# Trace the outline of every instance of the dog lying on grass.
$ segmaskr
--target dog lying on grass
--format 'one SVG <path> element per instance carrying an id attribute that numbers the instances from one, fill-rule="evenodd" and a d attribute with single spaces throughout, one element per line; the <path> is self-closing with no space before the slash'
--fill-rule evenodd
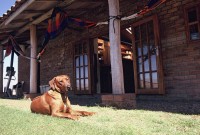
<path id="1" fill-rule="evenodd" d="M 56 77 L 54 77 L 50 82 L 49 80 L 50 90 L 45 93 L 44 94 L 33 99 L 33 100 L 30 107 L 32 112 L 35 113 L 45 114 L 57 117 L 73 119 L 71 120 L 76 120 L 80 117 L 78 116 L 90 116 L 96 113 L 92 112 L 90 112 L 82 111 L 72 110 L 71 104 L 69 100 L 67 95 L 67 91 L 71 89 L 70 78 L 66 75 L 61 75 Z"/>

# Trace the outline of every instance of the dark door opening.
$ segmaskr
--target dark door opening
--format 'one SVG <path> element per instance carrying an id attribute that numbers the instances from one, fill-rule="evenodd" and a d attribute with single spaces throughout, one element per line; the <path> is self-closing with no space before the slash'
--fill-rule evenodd
<path id="1" fill-rule="evenodd" d="M 124 80 L 124 85 L 125 93 L 135 93 L 134 86 L 134 78 L 133 65 L 133 61 L 128 59 L 122 59 L 123 66 Z"/>
<path id="2" fill-rule="evenodd" d="M 112 93 L 112 81 L 111 72 L 110 53 L 110 45 L 108 40 L 104 39 L 98 39 L 98 55 L 100 66 L 100 89 L 101 93 Z M 135 92 L 134 87 L 134 72 L 133 67 L 132 52 L 131 45 L 130 45 L 123 43 L 121 44 L 122 58 L 123 67 L 124 79 L 124 83 L 125 93 L 133 93 Z"/>

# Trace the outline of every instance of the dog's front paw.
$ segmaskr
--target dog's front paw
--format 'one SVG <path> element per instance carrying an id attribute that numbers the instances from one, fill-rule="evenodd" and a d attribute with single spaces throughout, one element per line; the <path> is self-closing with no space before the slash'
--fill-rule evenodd
<path id="1" fill-rule="evenodd" d="M 74 120 L 79 120 L 80 117 L 78 116 L 72 116 L 71 119 Z"/>
<path id="2" fill-rule="evenodd" d="M 97 113 L 95 112 L 84 112 L 83 115 L 86 116 L 91 116 Z"/>

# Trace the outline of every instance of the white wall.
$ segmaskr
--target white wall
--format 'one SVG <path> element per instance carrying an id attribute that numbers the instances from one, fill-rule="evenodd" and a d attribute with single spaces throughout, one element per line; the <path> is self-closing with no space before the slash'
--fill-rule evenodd
<path id="1" fill-rule="evenodd" d="M 13 65 L 15 72 L 16 70 L 15 77 L 13 77 L 11 78 L 16 80 L 11 80 L 10 87 L 11 89 L 13 86 L 13 85 L 17 84 L 18 80 L 18 57 L 15 53 L 14 57 L 14 61 Z M 4 65 L 3 70 L 3 78 L 8 78 L 8 76 L 6 76 L 6 67 L 10 66 L 11 56 L 10 54 L 9 56 L 4 59 L 4 63 L 3 67 Z M 6 87 L 8 79 L 7 81 L 7 79 L 3 79 L 3 91 L 5 86 Z M 4 53 L 5 55 L 5 50 Z"/>

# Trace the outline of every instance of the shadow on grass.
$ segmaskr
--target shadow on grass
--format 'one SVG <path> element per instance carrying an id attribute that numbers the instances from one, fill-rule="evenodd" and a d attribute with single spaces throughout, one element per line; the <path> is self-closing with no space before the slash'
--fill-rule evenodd
<path id="1" fill-rule="evenodd" d="M 200 100 L 192 100 L 180 99 L 174 98 L 176 99 L 168 98 L 164 97 L 166 96 L 151 96 L 147 95 L 149 96 L 137 96 L 136 99 L 136 110 L 141 110 L 156 111 L 160 111 L 173 113 L 184 114 L 195 115 L 199 115 L 200 113 Z M 88 106 L 89 107 L 98 106 L 102 106 L 101 103 L 101 95 L 78 95 L 70 94 L 69 96 L 69 100 L 70 100 L 72 105 Z M 120 109 L 118 108 L 112 107 L 114 108 L 112 109 Z M 131 109 L 126 109 L 129 110 L 133 110 Z M 16 100 L 18 99 L 14 99 L 12 100 Z"/>
<path id="2" fill-rule="evenodd" d="M 160 98 L 152 98 L 146 99 L 136 98 L 136 108 L 134 109 L 140 110 L 159 111 L 175 113 L 181 114 L 185 114 L 196 115 L 200 114 L 200 101 L 198 100 L 193 100 L 175 99 L 171 99 L 163 97 L 158 97 Z M 81 106 L 102 106 L 101 104 L 101 100 L 100 95 L 96 95 L 90 96 L 83 95 L 77 96 L 78 95 L 70 97 L 69 98 L 70 100 L 73 105 L 75 105 L 77 104 Z M 129 110 L 131 109 L 126 109 Z M 117 109 L 116 107 L 115 109 Z"/>
<path id="3" fill-rule="evenodd" d="M 144 100 L 146 101 L 141 100 L 137 100 L 137 109 L 147 110 L 154 111 L 159 111 L 175 113 L 184 114 L 196 115 L 200 114 L 200 101 L 154 101 Z"/>

